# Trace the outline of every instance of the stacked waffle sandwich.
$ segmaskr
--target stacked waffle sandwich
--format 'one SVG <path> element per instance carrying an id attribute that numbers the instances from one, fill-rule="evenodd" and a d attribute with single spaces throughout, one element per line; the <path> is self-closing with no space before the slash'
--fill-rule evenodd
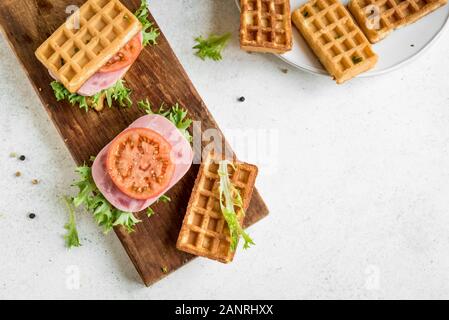
<path id="1" fill-rule="evenodd" d="M 378 58 L 365 36 L 355 23 L 349 13 L 341 3 L 337 0 L 312 0 L 293 12 L 292 20 L 321 62 L 332 76 L 336 79 L 337 83 L 342 83 L 371 68 L 376 64 Z"/>
<path id="2" fill-rule="evenodd" d="M 139 19 L 118 0 L 87 0 L 84 5 L 50 36 L 36 51 L 36 56 L 49 71 L 50 75 L 56 80 L 59 88 L 52 85 L 58 99 L 64 96 L 63 91 L 72 98 L 76 96 L 83 97 L 95 97 L 97 102 L 100 97 L 99 94 L 118 84 L 138 57 L 143 47 L 143 26 Z M 59 90 L 59 95 L 55 90 Z"/>

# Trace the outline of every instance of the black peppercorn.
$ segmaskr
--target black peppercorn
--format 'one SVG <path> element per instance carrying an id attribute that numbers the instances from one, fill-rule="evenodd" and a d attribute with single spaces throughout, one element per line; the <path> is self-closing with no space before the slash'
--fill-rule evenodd
<path id="1" fill-rule="evenodd" d="M 29 213 L 28 217 L 31 219 L 34 219 L 36 216 L 37 215 L 33 213 Z"/>
<path id="2" fill-rule="evenodd" d="M 19 160 L 24 161 L 26 159 L 25 155 L 21 155 L 19 158 Z"/>
<path id="3" fill-rule="evenodd" d="M 243 96 L 239 98 L 238 101 L 243 102 L 245 101 L 245 96 L 244 98 Z"/>

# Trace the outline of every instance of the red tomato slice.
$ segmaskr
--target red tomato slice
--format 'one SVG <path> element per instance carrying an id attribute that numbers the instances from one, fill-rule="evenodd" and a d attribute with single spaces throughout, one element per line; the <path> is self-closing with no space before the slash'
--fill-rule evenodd
<path id="1" fill-rule="evenodd" d="M 145 128 L 133 128 L 125 131 L 114 139 L 109 148 L 106 163 L 107 171 L 116 186 L 124 193 L 130 197 L 135 199 L 144 200 L 160 195 L 168 185 L 175 171 L 175 167 L 170 158 L 171 146 L 167 140 L 155 131 Z"/>
<path id="2" fill-rule="evenodd" d="M 123 48 L 102 67 L 99 71 L 101 73 L 105 73 L 117 71 L 123 68 L 130 66 L 136 60 L 143 48 L 142 42 L 140 40 L 140 36 L 138 33 L 134 38 L 129 41 Z"/>

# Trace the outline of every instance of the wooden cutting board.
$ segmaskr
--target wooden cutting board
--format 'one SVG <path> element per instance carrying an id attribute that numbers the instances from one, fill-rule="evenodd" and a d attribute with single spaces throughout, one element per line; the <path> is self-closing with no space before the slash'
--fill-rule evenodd
<path id="1" fill-rule="evenodd" d="M 2 31 L 25 70 L 45 108 L 65 142 L 77 165 L 88 163 L 90 156 L 95 155 L 120 132 L 144 113 L 137 109 L 136 104 L 130 109 L 111 108 L 99 113 L 93 111 L 85 112 L 67 103 L 57 102 L 50 86 L 51 79 L 46 70 L 34 56 L 35 49 L 67 19 L 66 9 L 68 5 L 81 5 L 84 0 L 1 0 L 0 5 L 0 24 Z M 195 164 L 181 181 L 167 193 L 173 201 L 168 204 L 159 204 L 154 206 L 156 215 L 149 220 L 144 213 L 136 214 L 143 222 L 137 225 L 136 232 L 129 234 L 118 227 L 115 231 L 145 284 L 150 285 L 194 258 L 194 256 L 178 251 L 175 246 L 180 228 L 199 167 Z M 163 103 L 171 105 L 177 102 L 187 108 L 192 119 L 201 121 L 201 131 L 217 127 L 216 123 L 192 84 L 161 31 L 157 46 L 148 46 L 127 74 L 125 79 L 133 92 L 132 98 L 134 102 L 148 98 L 156 107 Z M 256 189 L 245 219 L 245 226 L 253 224 L 268 214 L 268 210 Z M 140 6 L 140 0 L 123 0 L 122 2 L 133 12 Z M 164 274 L 163 268 L 169 271 Z"/>

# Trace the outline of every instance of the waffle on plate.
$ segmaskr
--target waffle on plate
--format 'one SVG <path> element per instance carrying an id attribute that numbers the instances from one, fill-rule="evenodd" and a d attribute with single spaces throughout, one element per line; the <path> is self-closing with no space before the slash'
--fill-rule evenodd
<path id="1" fill-rule="evenodd" d="M 292 33 L 290 13 L 290 4 L 289 0 L 241 0 L 241 13 L 240 42 L 241 48 L 247 51 L 278 53 L 283 53 L 292 49 Z"/>
<path id="2" fill-rule="evenodd" d="M 369 40 L 373 43 L 375 43 L 383 39 L 389 34 L 396 29 L 413 23 L 428 14 L 436 10 L 446 4 L 448 0 L 351 0 L 348 7 Z"/>
<path id="3" fill-rule="evenodd" d="M 338 84 L 342 83 L 374 67 L 378 60 L 378 56 L 373 50 L 371 45 L 361 30 L 355 23 L 347 10 L 339 0 L 311 0 L 293 12 L 292 17 L 293 22 L 326 69 L 335 79 Z"/>

